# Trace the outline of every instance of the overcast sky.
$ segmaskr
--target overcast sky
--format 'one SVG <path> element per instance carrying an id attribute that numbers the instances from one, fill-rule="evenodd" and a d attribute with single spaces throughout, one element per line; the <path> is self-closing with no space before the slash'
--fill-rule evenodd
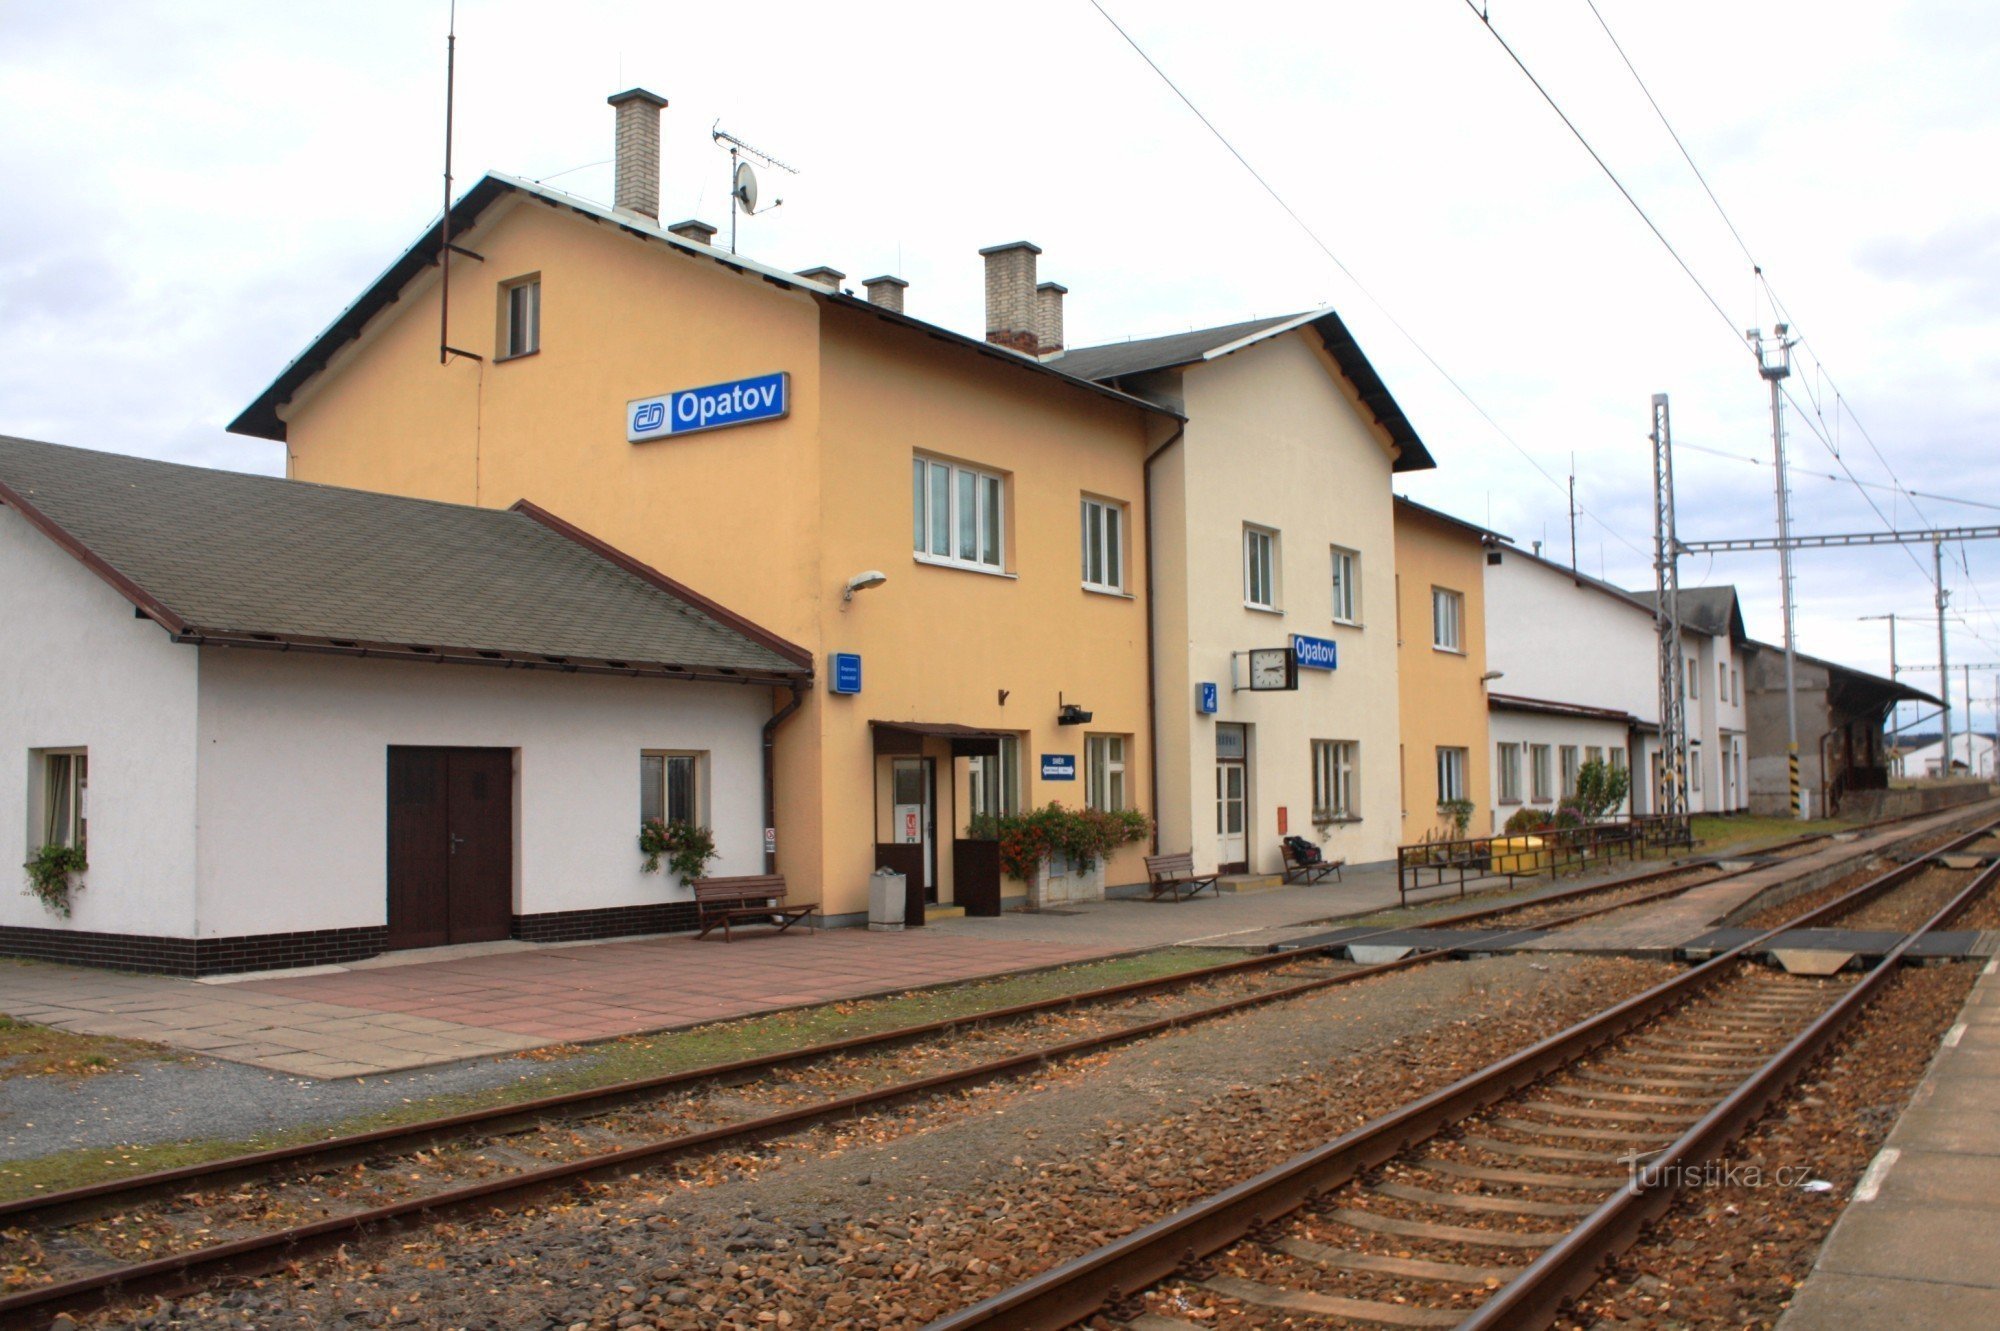
<path id="1" fill-rule="evenodd" d="M 1734 456 L 1677 453 L 1683 538 L 1772 534 L 1769 401 L 1739 331 L 1775 321 L 1741 251 L 1582 0 L 1491 0 L 1491 18 L 1716 296 L 1718 315 L 1461 0 L 1322 0 L 1300 5 L 1104 2 L 1361 282 L 1364 295 L 1084 0 L 1018 0 L 1013 5 L 460 2 L 456 159 L 460 190 L 493 168 L 608 201 L 613 90 L 641 84 L 666 96 L 663 218 L 698 215 L 726 228 L 726 158 L 707 137 L 715 121 L 801 170 L 763 176 L 784 207 L 741 224 L 744 252 L 783 266 L 904 275 L 910 313 L 978 334 L 981 246 L 1025 237 L 1043 246 L 1041 277 L 1066 283 L 1072 346 L 1332 304 L 1355 331 L 1440 464 L 1400 482 L 1406 493 L 1569 556 L 1563 477 L 1574 467 L 1581 501 L 1578 563 L 1634 587 L 1650 585 L 1649 395 L 1669 392 L 1677 441 Z M 445 0 L 122 4 L 0 0 L 0 432 L 249 470 L 281 470 L 278 446 L 229 436 L 222 427 L 436 215 L 440 196 Z M 1797 0 L 1596 0 L 1813 348 L 1791 387 L 1857 477 L 1989 506 L 1869 492 L 1901 526 L 2000 522 L 2000 97 L 2000 6 L 1973 0 L 1856 3 Z M 1902 662 L 1936 664 L 1927 547 L 1799 555 L 1800 648 L 1886 671 L 1888 626 L 1858 616 L 1903 613 Z M 1806 421 L 1790 415 L 1797 531 L 1844 533 L 1884 525 Z M 2000 542 L 1948 549 L 1954 660 L 2000 663 Z M 1686 560 L 1684 583 L 1736 583 L 1754 636 L 1780 635 L 1774 554 Z M 1981 725 L 1989 725 L 1996 672 L 1973 676 Z"/>

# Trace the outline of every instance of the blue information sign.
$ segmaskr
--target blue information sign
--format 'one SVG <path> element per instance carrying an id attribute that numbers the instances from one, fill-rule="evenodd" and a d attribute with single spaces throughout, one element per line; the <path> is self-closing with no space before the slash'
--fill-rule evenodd
<path id="1" fill-rule="evenodd" d="M 789 374 L 780 372 L 751 378 L 672 392 L 664 395 L 633 400 L 627 404 L 628 442 L 638 443 L 658 438 L 785 417 L 789 411 Z"/>
<path id="2" fill-rule="evenodd" d="M 1294 634 L 1291 639 L 1296 662 L 1299 668 L 1332 671 L 1337 669 L 1337 642 L 1330 640 Z"/>
<path id="3" fill-rule="evenodd" d="M 1219 709 L 1219 686 L 1212 682 L 1202 682 L 1197 684 L 1197 710 L 1201 715 L 1215 715 Z"/>
<path id="4" fill-rule="evenodd" d="M 847 695 L 859 694 L 862 690 L 862 657 L 857 653 L 832 653 L 831 658 L 831 680 L 829 686 L 831 693 Z"/>
<path id="5" fill-rule="evenodd" d="M 1043 780 L 1058 781 L 1073 781 L 1076 777 L 1076 759 L 1074 755 L 1042 754 L 1041 759 L 1041 775 Z"/>

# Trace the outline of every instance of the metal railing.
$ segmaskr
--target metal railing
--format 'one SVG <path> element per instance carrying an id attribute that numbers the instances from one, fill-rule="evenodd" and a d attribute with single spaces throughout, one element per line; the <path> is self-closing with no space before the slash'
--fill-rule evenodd
<path id="1" fill-rule="evenodd" d="M 1553 878 L 1566 871 L 1615 862 L 1621 857 L 1636 861 L 1650 852 L 1693 847 L 1690 814 L 1624 816 L 1567 827 L 1549 827 L 1516 835 L 1419 842 L 1398 847 L 1398 899 L 1406 905 L 1412 892 L 1455 884 L 1462 899 L 1471 883 L 1545 875 Z"/>

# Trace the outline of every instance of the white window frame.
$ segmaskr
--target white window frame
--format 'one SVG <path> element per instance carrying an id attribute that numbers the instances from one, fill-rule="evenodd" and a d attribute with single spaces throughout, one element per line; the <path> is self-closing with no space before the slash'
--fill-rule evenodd
<path id="1" fill-rule="evenodd" d="M 1562 798 L 1568 800 L 1577 794 L 1581 764 L 1581 752 L 1578 745 L 1560 745 L 1559 754 L 1559 762 Z"/>
<path id="2" fill-rule="evenodd" d="M 1690 794 L 1701 794 L 1703 789 L 1702 776 L 1702 747 L 1698 744 L 1691 744 L 1689 748 L 1688 761 Z"/>
<path id="3" fill-rule="evenodd" d="M 1467 770 L 1469 766 L 1469 756 L 1466 748 L 1439 745 L 1436 749 L 1436 769 L 1438 793 L 1437 805 L 1441 808 L 1451 801 L 1467 799 Z"/>
<path id="4" fill-rule="evenodd" d="M 1521 769 L 1522 745 L 1518 742 L 1499 742 L 1496 746 L 1496 763 L 1498 778 L 1498 803 L 1518 806 L 1521 802 Z"/>
<path id="5" fill-rule="evenodd" d="M 686 802 L 687 817 L 680 820 L 695 826 L 706 826 L 708 755 L 705 751 L 665 749 L 651 749 L 640 752 L 640 798 L 642 823 L 657 818 L 670 823 L 677 802 L 675 788 L 678 783 Z M 656 766 L 659 773 L 656 792 L 652 771 Z M 676 773 L 682 774 L 677 784 Z"/>
<path id="6" fill-rule="evenodd" d="M 1729 689 L 1728 668 L 1725 662 L 1717 661 L 1719 701 L 1727 705 L 1732 701 Z"/>
<path id="7" fill-rule="evenodd" d="M 1315 823 L 1358 820 L 1360 816 L 1358 797 L 1358 742 L 1346 740 L 1312 740 L 1311 745 L 1313 819 Z"/>
<path id="8" fill-rule="evenodd" d="M 1608 762 L 1611 771 L 1623 771 L 1626 765 L 1627 757 L 1625 749 L 1619 746 L 1612 746 L 1608 752 Z"/>
<path id="9" fill-rule="evenodd" d="M 1464 654 L 1464 597 L 1462 593 L 1447 588 L 1432 586 L 1433 615 L 1433 649 Z"/>
<path id="10" fill-rule="evenodd" d="M 1548 803 L 1553 801 L 1554 775 L 1551 746 L 1547 744 L 1529 744 L 1530 803 Z"/>
<path id="11" fill-rule="evenodd" d="M 1081 499 L 1080 516 L 1082 559 L 1082 585 L 1086 590 L 1122 595 L 1126 593 L 1126 538 L 1128 507 L 1117 501 L 1086 496 Z M 1094 531 L 1092 523 L 1093 515 L 1098 520 Z"/>
<path id="12" fill-rule="evenodd" d="M 919 563 L 1004 575 L 1006 567 L 1006 480 L 1002 474 L 920 453 L 913 455 L 913 554 Z M 972 539 L 972 558 L 961 555 L 968 534 L 965 493 L 968 481 L 973 491 L 969 533 Z M 943 526 L 938 526 L 937 485 L 940 478 L 944 485 Z M 945 550 L 938 551 L 940 534 Z"/>
<path id="13" fill-rule="evenodd" d="M 1129 749 L 1129 736 L 1113 734 L 1092 734 L 1085 737 L 1086 761 L 1086 805 L 1090 808 L 1108 811 L 1117 811 L 1130 807 L 1126 778 Z"/>
<path id="14" fill-rule="evenodd" d="M 1333 545 L 1330 549 L 1331 569 L 1332 620 L 1336 623 L 1353 626 L 1360 624 L 1358 567 L 1360 559 L 1359 551 Z"/>
<path id="15" fill-rule="evenodd" d="M 89 799 L 88 750 L 83 747 L 31 750 L 33 777 L 32 835 L 36 850 L 47 845 L 88 848 Z"/>
<path id="16" fill-rule="evenodd" d="M 968 806 L 973 816 L 1004 816 L 1020 812 L 1020 742 L 1018 736 L 1009 734 L 998 737 L 996 754 L 974 756 L 968 760 Z"/>
<path id="17" fill-rule="evenodd" d="M 501 354 L 496 359 L 505 361 L 535 354 L 539 351 L 541 274 L 535 273 L 508 280 L 501 284 L 500 323 Z"/>
<path id="18" fill-rule="evenodd" d="M 1246 523 L 1243 529 L 1243 581 L 1244 603 L 1247 608 L 1275 612 L 1281 610 L 1280 589 L 1278 582 L 1280 534 L 1277 530 Z"/>
<path id="19" fill-rule="evenodd" d="M 1740 681 L 1740 675 L 1737 668 L 1733 666 L 1730 669 L 1731 693 L 1732 700 L 1736 704 L 1742 704 L 1742 695 Z"/>

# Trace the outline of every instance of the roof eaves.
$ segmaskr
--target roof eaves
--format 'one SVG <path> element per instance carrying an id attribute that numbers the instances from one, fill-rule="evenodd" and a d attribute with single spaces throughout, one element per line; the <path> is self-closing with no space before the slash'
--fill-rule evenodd
<path id="1" fill-rule="evenodd" d="M 1504 543 L 1510 547 L 1514 547 L 1514 538 L 1476 523 L 1414 500 L 1404 495 L 1397 494 L 1392 497 L 1396 503 L 1427 517 L 1468 531 L 1482 538 Z"/>
<path id="2" fill-rule="evenodd" d="M 0 503 L 17 509 L 28 522 L 126 598 L 141 612 L 171 633 L 182 633 L 190 627 L 184 619 L 150 592 L 94 551 L 88 545 L 10 486 L 0 481 Z"/>

